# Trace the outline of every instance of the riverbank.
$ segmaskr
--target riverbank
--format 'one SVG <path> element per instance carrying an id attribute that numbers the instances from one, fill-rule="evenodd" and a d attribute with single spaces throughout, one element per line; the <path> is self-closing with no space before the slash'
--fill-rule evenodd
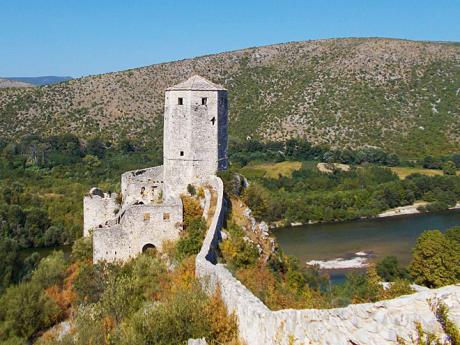
<path id="1" fill-rule="evenodd" d="M 430 203 L 421 201 L 410 205 L 398 207 L 384 211 L 377 215 L 372 217 L 363 217 L 359 218 L 360 220 L 380 218 L 385 218 L 401 216 L 409 215 L 424 214 L 431 213 L 429 212 L 422 212 L 417 209 Z M 294 222 L 286 224 L 284 220 L 280 220 L 269 224 L 269 228 L 272 230 L 281 229 L 279 228 L 297 227 L 307 225 L 323 224 L 332 223 L 332 224 L 339 223 L 345 223 L 350 221 L 348 220 L 340 220 L 324 222 L 320 221 L 310 221 L 305 224 L 301 222 Z M 460 203 L 457 204 L 448 210 L 455 210 L 460 209 Z"/>
<path id="2" fill-rule="evenodd" d="M 401 265 L 408 265 L 411 260 L 411 253 L 418 237 L 426 230 L 437 229 L 443 232 L 452 227 L 460 225 L 460 210 L 452 210 L 452 211 L 406 215 L 395 217 L 365 219 L 345 222 L 325 223 L 273 230 L 272 234 L 285 254 L 297 257 L 302 264 L 318 264 L 321 269 L 334 269 L 346 273 L 348 269 L 364 269 L 370 263 L 378 261 L 387 256 L 395 256 Z"/>
<path id="3" fill-rule="evenodd" d="M 425 206 L 429 203 L 427 202 L 416 202 L 414 204 L 395 208 L 385 211 L 377 215 L 377 218 L 381 218 L 397 216 L 404 215 L 418 214 L 422 213 L 419 209 L 420 207 Z M 460 209 L 460 203 L 458 203 L 453 207 L 449 208 L 449 210 Z"/>

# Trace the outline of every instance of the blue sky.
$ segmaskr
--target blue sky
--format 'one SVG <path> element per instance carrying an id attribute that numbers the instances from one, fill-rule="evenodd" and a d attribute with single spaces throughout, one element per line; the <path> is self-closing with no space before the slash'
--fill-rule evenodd
<path id="1" fill-rule="evenodd" d="M 237 49 L 283 42 L 325 38 L 348 37 L 389 37 L 422 40 L 460 41 L 460 0 L 304 0 L 204 1 L 91 0 L 0 0 L 0 76 L 70 75 L 75 77 L 127 69 L 151 64 Z"/>

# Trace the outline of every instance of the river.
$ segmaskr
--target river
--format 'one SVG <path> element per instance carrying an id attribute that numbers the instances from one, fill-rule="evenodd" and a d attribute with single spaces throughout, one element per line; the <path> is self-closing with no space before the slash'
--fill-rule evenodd
<path id="1" fill-rule="evenodd" d="M 410 262 L 411 252 L 418 236 L 425 230 L 437 229 L 444 231 L 453 226 L 460 226 L 460 210 L 454 210 L 441 213 L 412 215 L 334 223 L 324 223 L 276 229 L 273 233 L 284 253 L 297 257 L 303 265 L 308 262 L 312 263 L 319 261 L 323 268 L 334 266 L 335 268 L 323 269 L 331 275 L 331 280 L 336 283 L 342 281 L 345 273 L 351 269 L 342 266 L 365 264 L 382 258 L 388 255 L 396 256 L 401 264 L 406 265 Z"/>

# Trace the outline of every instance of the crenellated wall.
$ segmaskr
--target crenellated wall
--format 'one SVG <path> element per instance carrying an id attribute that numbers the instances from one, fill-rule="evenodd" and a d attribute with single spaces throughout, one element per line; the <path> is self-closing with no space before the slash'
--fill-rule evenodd
<path id="1" fill-rule="evenodd" d="M 196 275 L 202 279 L 207 289 L 211 291 L 220 286 L 222 297 L 228 309 L 236 314 L 238 319 L 240 336 L 248 345 L 290 344 L 373 345 L 398 344 L 396 337 L 399 336 L 407 340 L 415 334 L 415 322 L 421 322 L 424 329 L 443 335 L 442 330 L 430 308 L 429 299 L 441 299 L 449 308 L 449 317 L 460 326 L 460 285 L 456 285 L 420 292 L 390 300 L 373 303 L 351 305 L 344 308 L 291 310 L 272 311 L 268 308 L 229 272 L 223 264 L 217 264 L 217 247 L 224 218 L 223 182 L 214 175 L 208 182 L 217 191 L 218 197 L 215 214 L 200 251 L 196 258 Z"/>

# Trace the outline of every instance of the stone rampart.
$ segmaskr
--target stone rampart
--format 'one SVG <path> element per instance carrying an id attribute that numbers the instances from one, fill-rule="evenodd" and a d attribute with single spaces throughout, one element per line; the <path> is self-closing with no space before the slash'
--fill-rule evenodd
<path id="1" fill-rule="evenodd" d="M 442 335 L 442 330 L 430 308 L 429 300 L 438 299 L 444 302 L 450 309 L 449 316 L 456 324 L 460 325 L 460 285 L 451 286 L 420 292 L 390 300 L 373 303 L 351 305 L 344 308 L 326 309 L 315 309 L 271 311 L 221 264 L 217 264 L 217 246 L 221 238 L 220 233 L 224 218 L 225 208 L 223 194 L 223 183 L 218 177 L 212 176 L 208 182 L 218 193 L 217 205 L 211 225 L 196 260 L 196 273 L 203 281 L 207 289 L 211 291 L 219 286 L 224 301 L 230 312 L 235 312 L 238 319 L 240 336 L 248 345 L 291 344 L 318 344 L 341 345 L 359 344 L 373 345 L 398 344 L 397 336 L 407 340 L 415 335 L 415 322 L 420 322 L 425 329 Z"/>

